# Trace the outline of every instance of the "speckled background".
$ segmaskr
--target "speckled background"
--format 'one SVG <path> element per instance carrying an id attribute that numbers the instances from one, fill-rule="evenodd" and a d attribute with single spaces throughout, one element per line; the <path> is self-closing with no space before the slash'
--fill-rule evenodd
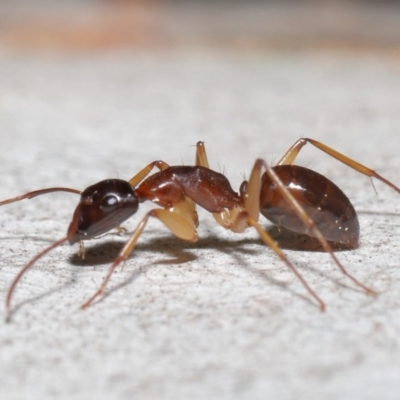
<path id="1" fill-rule="evenodd" d="M 12 323 L 0 319 L 0 388 L 6 399 L 47 399 L 51 398 L 118 399 L 397 399 L 400 388 L 400 269 L 398 239 L 400 235 L 400 195 L 376 182 L 377 195 L 369 180 L 308 145 L 299 156 L 299 163 L 324 173 L 346 191 L 359 213 L 362 232 L 360 248 L 336 254 L 351 273 L 380 293 L 375 299 L 359 291 L 339 272 L 328 255 L 311 249 L 300 239 L 273 229 L 265 219 L 261 220 L 327 305 L 327 312 L 321 313 L 310 301 L 303 287 L 251 229 L 241 236 L 222 230 L 205 211 L 200 210 L 199 243 L 188 244 L 174 238 L 158 221 L 150 221 L 129 261 L 113 275 L 105 298 L 83 312 L 78 308 L 100 284 L 108 267 L 128 236 L 110 235 L 88 244 L 87 260 L 79 260 L 77 246 L 58 248 L 38 262 L 20 283 L 14 295 Z M 275 162 L 301 136 L 315 138 L 375 169 L 399 186 L 400 148 L 400 63 L 394 30 L 361 49 L 351 41 L 352 48 L 284 45 L 278 48 L 269 40 L 249 42 L 258 45 L 211 44 L 204 40 L 192 47 L 187 38 L 178 43 L 114 46 L 76 51 L 58 37 L 58 46 L 7 40 L 2 42 L 0 58 L 0 195 L 2 199 L 41 187 L 66 186 L 81 189 L 107 177 L 129 178 L 149 162 L 160 158 L 171 164 L 193 164 L 196 141 L 205 140 L 212 168 L 225 173 L 236 190 L 258 156 Z M 77 199 L 76 195 L 57 193 L 0 208 L 0 292 L 2 299 L 15 274 L 31 257 L 65 233 Z M 151 204 L 144 204 L 139 213 L 124 225 L 130 232 Z M 394 13 L 381 11 L 386 25 Z M 97 2 L 87 2 L 88 11 Z"/>

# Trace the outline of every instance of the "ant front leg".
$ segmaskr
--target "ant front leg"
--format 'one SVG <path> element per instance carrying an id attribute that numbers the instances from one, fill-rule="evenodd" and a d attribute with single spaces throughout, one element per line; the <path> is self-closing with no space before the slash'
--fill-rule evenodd
<path id="1" fill-rule="evenodd" d="M 400 193 L 400 188 L 395 185 L 373 170 L 344 155 L 343 154 L 324 144 L 315 140 L 308 138 L 301 138 L 292 145 L 279 161 L 276 165 L 290 165 L 294 162 L 300 151 L 308 142 L 320 150 L 358 172 L 371 178 L 375 178 L 379 180 L 399 193 Z"/>
<path id="2" fill-rule="evenodd" d="M 169 165 L 163 161 L 159 160 L 158 160 L 149 164 L 141 170 L 133 177 L 127 182 L 129 182 L 131 186 L 135 187 L 148 176 L 153 169 L 155 167 L 156 167 L 161 171 L 166 169 L 170 166 Z"/>
<path id="3" fill-rule="evenodd" d="M 198 223 L 196 213 L 196 218 L 193 217 L 191 206 L 191 199 L 186 199 L 182 202 L 169 209 L 154 209 L 148 212 L 139 224 L 132 235 L 110 267 L 99 289 L 83 304 L 81 308 L 86 308 L 90 306 L 96 298 L 102 295 L 113 273 L 119 264 L 126 261 L 129 256 L 132 252 L 150 217 L 154 217 L 158 219 L 178 238 L 191 242 L 196 242 L 198 238 L 196 227 Z"/>

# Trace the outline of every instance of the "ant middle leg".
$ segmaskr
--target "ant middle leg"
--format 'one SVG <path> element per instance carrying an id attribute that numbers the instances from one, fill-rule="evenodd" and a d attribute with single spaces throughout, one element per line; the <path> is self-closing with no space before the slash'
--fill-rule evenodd
<path id="1" fill-rule="evenodd" d="M 210 169 L 208 159 L 205 148 L 204 142 L 200 141 L 196 143 L 196 150 L 195 165 L 198 166 L 202 166 Z"/>

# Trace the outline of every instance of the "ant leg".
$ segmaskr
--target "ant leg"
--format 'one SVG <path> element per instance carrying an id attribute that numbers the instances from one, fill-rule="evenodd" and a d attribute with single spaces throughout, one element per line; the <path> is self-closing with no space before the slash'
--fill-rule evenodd
<path id="1" fill-rule="evenodd" d="M 249 226 L 246 218 L 240 218 L 240 216 L 243 212 L 243 208 L 239 206 L 240 207 L 235 207 L 231 209 L 225 209 L 219 213 L 212 213 L 217 223 L 226 229 L 230 230 L 236 233 L 242 233 Z"/>
<path id="2" fill-rule="evenodd" d="M 138 185 L 147 175 L 149 175 L 153 168 L 156 167 L 160 170 L 164 170 L 170 166 L 164 162 L 160 160 L 158 160 L 149 164 L 140 171 L 133 177 L 129 180 L 130 185 L 134 187 Z"/>
<path id="3" fill-rule="evenodd" d="M 177 214 L 181 216 L 186 220 L 192 225 L 193 229 L 196 229 L 199 225 L 198 215 L 195 208 L 196 206 L 194 202 L 189 198 L 185 196 L 185 200 L 174 205 L 170 210 L 172 212 Z"/>
<path id="4" fill-rule="evenodd" d="M 83 240 L 79 241 L 79 247 L 78 256 L 80 256 L 82 260 L 84 260 L 86 255 L 86 250 Z"/>
<path id="5" fill-rule="evenodd" d="M 212 213 L 217 223 L 222 226 L 226 229 L 232 229 L 232 221 L 234 218 L 235 213 L 234 209 L 225 209 L 221 212 L 217 213 Z M 204 142 L 200 141 L 196 145 L 196 154 L 195 165 L 204 167 L 209 168 L 209 164 Z M 242 231 L 246 228 L 245 226 Z"/>
<path id="6" fill-rule="evenodd" d="M 360 287 L 367 293 L 373 295 L 377 294 L 373 290 L 364 285 L 348 272 L 337 258 L 332 248 L 322 234 L 317 228 L 313 220 L 305 211 L 285 186 L 271 167 L 263 160 L 257 160 L 255 164 L 261 163 L 265 166 L 266 172 L 270 178 L 277 186 L 282 195 L 308 229 L 311 230 L 322 246 L 325 251 L 329 253 L 332 258 L 343 274 L 353 281 L 356 285 Z"/>
<path id="7" fill-rule="evenodd" d="M 263 242 L 272 249 L 279 258 L 288 266 L 310 294 L 317 302 L 321 311 L 325 311 L 325 304 L 322 300 L 308 284 L 304 278 L 283 252 L 279 246 L 272 238 L 260 225 L 257 220 L 250 216 L 247 211 L 240 207 L 217 214 L 216 212 L 214 215 L 218 223 L 226 228 L 231 230 L 234 232 L 243 232 L 247 227 L 252 226 L 256 229 Z"/>
<path id="8" fill-rule="evenodd" d="M 232 209 L 227 209 L 220 213 L 213 214 L 218 223 L 224 227 L 238 233 L 242 232 L 250 226 L 254 227 L 265 244 L 271 248 L 275 253 L 293 272 L 310 294 L 317 302 L 322 312 L 325 308 L 325 304 L 312 288 L 308 284 L 301 274 L 285 255 L 279 246 L 266 231 L 265 232 L 258 222 L 259 212 L 259 200 L 261 184 L 261 173 L 264 163 L 262 160 L 257 160 L 253 168 L 248 182 L 242 195 L 242 199 L 243 205 Z"/>
<path id="9" fill-rule="evenodd" d="M 246 211 L 254 220 L 258 221 L 259 217 L 260 209 L 260 203 L 261 181 L 261 173 L 263 166 L 263 160 L 256 160 L 256 161 L 251 172 L 250 177 L 245 187 L 244 191 L 241 195 L 243 204 Z"/>
<path id="10" fill-rule="evenodd" d="M 324 144 L 315 140 L 308 138 L 302 138 L 293 144 L 276 165 L 292 164 L 302 148 L 308 143 L 312 144 L 315 147 L 351 168 L 371 178 L 375 178 L 381 181 L 399 193 L 400 193 L 400 188 L 395 185 L 373 170 L 344 155 L 343 154 Z"/>
<path id="11" fill-rule="evenodd" d="M 95 299 L 103 294 L 107 284 L 116 268 L 121 262 L 125 262 L 133 250 L 150 217 L 154 217 L 158 219 L 176 236 L 181 239 L 191 242 L 196 242 L 198 239 L 194 221 L 186 216 L 183 208 L 180 209 L 180 214 L 166 209 L 154 209 L 148 212 L 141 221 L 133 234 L 123 248 L 110 267 L 99 289 L 83 304 L 81 308 L 86 308 L 90 306 Z"/>
<path id="12" fill-rule="evenodd" d="M 276 165 L 289 165 L 293 164 L 301 149 L 307 144 L 308 140 L 306 138 L 302 138 L 298 140 L 285 152 L 285 153 Z"/>
<path id="13" fill-rule="evenodd" d="M 301 274 L 285 255 L 279 246 L 272 238 L 260 225 L 257 220 L 250 216 L 246 210 L 241 207 L 238 207 L 218 214 L 216 212 L 214 216 L 218 223 L 226 228 L 231 230 L 234 232 L 243 232 L 247 227 L 252 226 L 256 229 L 263 242 L 272 249 L 279 258 L 288 266 L 310 294 L 317 302 L 321 311 L 325 310 L 325 304 L 312 288 L 308 284 Z"/>
<path id="14" fill-rule="evenodd" d="M 202 166 L 208 168 L 209 168 L 209 164 L 205 148 L 204 142 L 200 141 L 196 144 L 196 152 L 195 165 L 198 166 Z"/>
<path id="15" fill-rule="evenodd" d="M 272 238 L 260 225 L 255 219 L 243 212 L 242 218 L 246 218 L 248 225 L 253 226 L 257 231 L 264 243 L 272 249 L 275 253 L 292 271 L 295 275 L 300 281 L 309 293 L 317 302 L 321 311 L 324 311 L 326 306 L 322 299 L 318 296 L 316 292 L 310 287 L 304 277 L 300 273 L 297 269 L 290 261 L 276 242 Z"/>
<path id="16" fill-rule="evenodd" d="M 321 311 L 325 310 L 325 304 L 312 288 L 308 284 L 301 274 L 285 255 L 279 246 L 266 231 L 265 232 L 258 222 L 259 212 L 259 201 L 261 186 L 261 172 L 264 165 L 263 160 L 257 160 L 252 170 L 249 181 L 246 186 L 242 194 L 242 205 L 231 209 L 226 209 L 220 213 L 213 213 L 214 217 L 219 224 L 224 227 L 238 233 L 243 232 L 247 227 L 252 226 L 256 229 L 263 242 L 272 249 L 275 253 L 293 272 L 310 294 L 317 302 Z"/>
<path id="17" fill-rule="evenodd" d="M 81 191 L 76 189 L 60 187 L 54 187 L 52 188 L 42 189 L 29 192 L 25 194 L 8 199 L 4 200 L 0 202 L 0 206 L 8 204 L 19 201 L 25 199 L 30 199 L 40 195 L 58 191 L 68 192 L 70 193 L 81 194 Z"/>
<path id="18" fill-rule="evenodd" d="M 260 206 L 261 176 L 262 165 L 264 164 L 256 162 L 252 170 L 249 181 L 244 181 L 240 188 L 240 203 L 238 207 L 230 208 L 231 209 L 225 208 L 221 212 L 213 213 L 214 218 L 219 225 L 236 233 L 241 233 L 249 226 L 246 219 L 240 218 L 239 216 L 243 211 L 244 208 L 249 216 L 258 221 L 259 218 Z"/>
<path id="19" fill-rule="evenodd" d="M 247 214 L 256 221 L 259 219 L 260 207 L 261 175 L 263 164 L 262 160 L 257 160 L 251 172 L 249 180 L 243 184 L 242 184 L 240 192 L 241 198 L 241 202 L 240 207 L 236 207 L 231 209 L 225 209 L 219 213 L 213 213 L 214 217 L 219 224 L 225 228 L 237 233 L 241 233 L 249 226 L 246 219 L 239 217 L 245 208 Z"/>
<path id="20" fill-rule="evenodd" d="M 160 170 L 164 170 L 170 166 L 168 164 L 160 160 L 153 162 L 149 164 L 140 171 L 133 177 L 129 181 L 130 184 L 135 187 L 151 172 L 154 167 L 156 167 Z M 199 141 L 196 145 L 196 151 L 195 166 L 203 166 L 209 169 L 209 165 L 204 144 L 204 142 Z"/>

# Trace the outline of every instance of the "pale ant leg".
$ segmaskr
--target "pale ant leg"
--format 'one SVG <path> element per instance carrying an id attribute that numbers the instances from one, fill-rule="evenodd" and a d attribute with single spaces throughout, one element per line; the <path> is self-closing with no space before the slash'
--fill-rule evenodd
<path id="1" fill-rule="evenodd" d="M 262 160 L 257 160 L 251 172 L 250 178 L 242 192 L 242 198 L 243 205 L 232 209 L 220 214 L 221 221 L 217 217 L 218 214 L 214 214 L 217 221 L 223 226 L 237 233 L 243 232 L 248 226 L 253 226 L 256 230 L 264 243 L 273 250 L 278 257 L 284 262 L 300 281 L 308 292 L 317 302 L 321 311 L 325 311 L 325 304 L 312 288 L 308 284 L 304 278 L 296 268 L 290 261 L 279 246 L 267 232 L 262 228 L 258 222 L 259 212 L 259 202 L 261 182 L 261 173 L 264 164 Z"/>
<path id="2" fill-rule="evenodd" d="M 128 233 L 128 229 L 122 226 L 118 226 L 120 227 L 115 228 L 116 234 L 120 236 L 123 236 L 124 234 Z"/>
<path id="3" fill-rule="evenodd" d="M 240 188 L 240 195 L 241 197 L 240 206 L 230 209 L 225 209 L 219 213 L 213 213 L 215 219 L 220 225 L 237 233 L 241 233 L 248 227 L 247 220 L 238 216 L 243 212 L 244 208 L 248 216 L 249 216 L 258 222 L 260 210 L 260 200 L 262 165 L 255 165 L 252 170 L 249 180 L 243 182 Z"/>
<path id="4" fill-rule="evenodd" d="M 257 221 L 259 220 L 260 206 L 261 178 L 262 165 L 258 159 L 255 163 L 250 175 L 249 181 L 245 184 L 244 190 L 242 183 L 241 192 L 241 198 L 244 208 L 250 217 Z"/>
<path id="5" fill-rule="evenodd" d="M 243 232 L 249 225 L 247 223 L 247 219 L 243 219 L 240 215 L 245 210 L 248 217 L 251 217 L 253 220 L 258 221 L 260 212 L 260 203 L 261 181 L 263 164 L 258 159 L 253 167 L 248 181 L 244 181 L 241 185 L 240 190 L 240 206 L 229 210 L 224 210 L 223 214 L 225 213 L 225 218 L 231 217 L 230 228 L 233 231 L 239 233 Z M 226 215 L 228 211 L 229 215 Z"/>
<path id="6" fill-rule="evenodd" d="M 265 244 L 271 248 L 275 253 L 292 271 L 312 297 L 316 300 L 319 305 L 320 310 L 324 311 L 326 306 L 322 299 L 318 296 L 316 292 L 310 287 L 304 277 L 300 273 L 297 269 L 290 261 L 279 246 L 273 239 L 260 225 L 255 219 L 247 215 L 246 216 L 248 225 L 253 226 L 257 231 L 259 235 Z"/>
<path id="7" fill-rule="evenodd" d="M 242 210 L 239 208 L 234 208 L 232 209 L 225 209 L 222 211 L 217 213 L 213 213 L 213 215 L 218 224 L 222 226 L 226 229 L 232 230 L 232 221 L 236 219 L 238 214 Z M 199 141 L 196 145 L 196 166 L 201 166 L 209 168 L 209 163 L 205 147 L 204 142 Z M 254 216 L 258 219 L 259 211 L 259 199 L 256 199 L 256 204 L 249 205 L 249 209 L 253 210 L 255 206 L 256 208 L 252 214 Z M 241 228 L 237 223 L 236 225 L 238 232 L 242 232 L 247 228 L 246 222 Z M 260 176 L 258 182 L 260 182 Z"/>
<path id="8" fill-rule="evenodd" d="M 158 219 L 178 238 L 191 242 L 196 242 L 198 238 L 195 226 L 195 222 L 191 218 L 191 213 L 183 211 L 186 206 L 185 206 L 180 209 L 180 213 L 165 209 L 154 209 L 148 212 L 141 221 L 132 235 L 110 267 L 100 287 L 81 307 L 84 309 L 91 305 L 94 300 L 103 294 L 107 284 L 116 268 L 120 263 L 125 262 L 133 250 L 150 217 L 154 217 Z"/>
<path id="9" fill-rule="evenodd" d="M 367 294 L 374 295 L 377 293 L 360 282 L 347 271 L 336 256 L 328 242 L 323 235 L 317 228 L 314 222 L 304 210 L 294 197 L 285 186 L 271 167 L 264 161 L 260 159 L 256 161 L 256 165 L 262 165 L 264 166 L 269 177 L 277 186 L 282 195 L 308 229 L 313 232 L 313 236 L 315 236 L 322 246 L 325 251 L 329 253 L 332 258 L 343 274 L 364 290 Z"/>
<path id="10" fill-rule="evenodd" d="M 157 167 L 160 171 L 165 169 L 169 167 L 169 165 L 161 160 L 157 160 L 149 164 L 141 170 L 133 177 L 127 182 L 129 182 L 131 186 L 135 187 L 150 174 L 154 167 Z"/>
<path id="11" fill-rule="evenodd" d="M 80 256 L 82 260 L 84 260 L 86 255 L 86 250 L 85 245 L 83 240 L 82 240 L 80 241 L 79 242 L 79 247 L 78 256 Z"/>
<path id="12" fill-rule="evenodd" d="M 220 225 L 237 233 L 243 232 L 247 227 L 253 226 L 256 230 L 264 243 L 273 250 L 278 257 L 284 262 L 300 281 L 309 293 L 317 302 L 321 311 L 325 311 L 325 304 L 322 300 L 308 284 L 304 278 L 283 252 L 279 246 L 273 239 L 260 225 L 254 218 L 250 216 L 246 210 L 240 207 L 235 208 L 219 214 L 214 214 L 215 218 Z"/>
<path id="13" fill-rule="evenodd" d="M 208 168 L 209 168 L 209 164 L 208 159 L 205 148 L 204 142 L 199 141 L 196 145 L 196 152 L 195 165 L 198 166 L 202 166 Z"/>
<path id="14" fill-rule="evenodd" d="M 237 209 L 236 208 L 232 209 L 225 209 L 222 211 L 217 213 L 213 213 L 213 215 L 218 224 L 222 226 L 226 229 L 232 230 L 232 222 L 235 218 L 237 214 Z M 205 147 L 204 142 L 200 141 L 196 144 L 196 157 L 195 162 L 196 166 L 200 166 L 204 167 L 209 168 L 209 163 Z M 239 232 L 242 232 L 245 228 L 244 229 Z"/>
<path id="15" fill-rule="evenodd" d="M 173 207 L 169 210 L 172 212 L 177 214 L 181 216 L 191 224 L 192 224 L 193 229 L 196 229 L 199 225 L 198 215 L 195 208 L 196 206 L 194 202 L 189 198 L 185 196 L 185 200 L 179 203 L 173 205 Z"/>
<path id="16" fill-rule="evenodd" d="M 225 209 L 222 211 L 218 213 L 213 213 L 213 216 L 218 224 L 225 228 L 225 229 L 232 230 L 233 221 L 236 220 L 237 215 L 241 210 L 240 206 L 232 209 Z M 246 226 L 242 226 L 244 228 L 239 231 L 242 232 L 246 229 Z"/>
<path id="17" fill-rule="evenodd" d="M 324 144 L 315 140 L 308 138 L 301 138 L 292 145 L 289 149 L 283 156 L 277 164 L 278 165 L 283 165 L 292 164 L 295 160 L 300 151 L 308 142 L 320 150 L 346 165 L 351 168 L 370 178 L 375 178 L 379 180 L 399 193 L 400 193 L 400 188 L 395 185 L 373 170 L 344 155 L 343 154 Z"/>

